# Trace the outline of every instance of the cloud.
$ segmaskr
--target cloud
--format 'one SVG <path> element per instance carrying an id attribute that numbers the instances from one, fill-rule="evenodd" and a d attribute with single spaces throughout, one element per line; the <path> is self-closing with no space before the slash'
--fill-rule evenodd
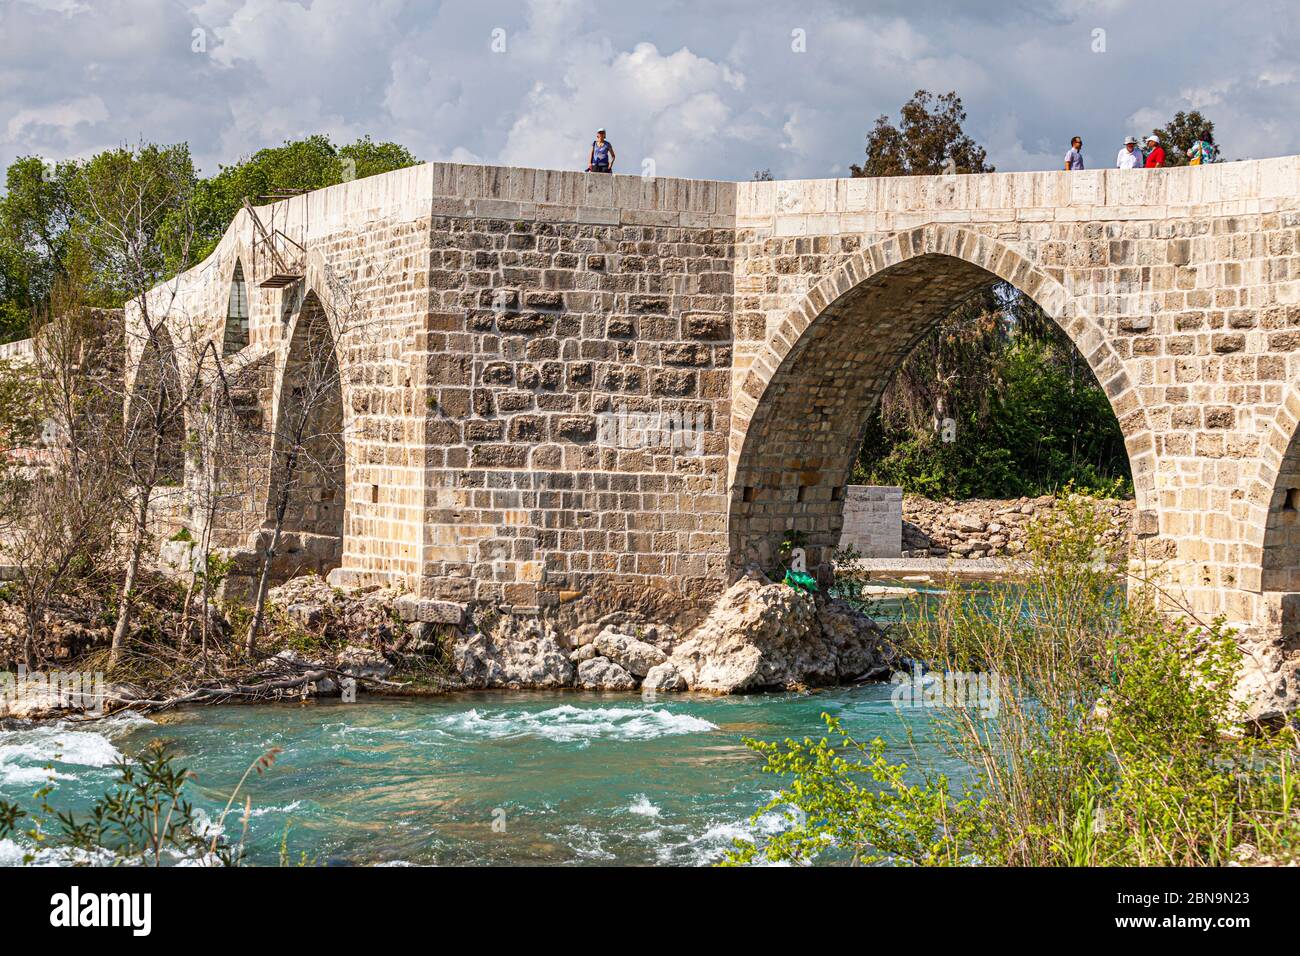
<path id="1" fill-rule="evenodd" d="M 46 127 L 66 135 L 71 134 L 78 125 L 99 123 L 109 117 L 109 112 L 102 99 L 96 95 L 87 95 L 59 102 L 49 103 L 38 109 L 22 109 L 10 116 L 6 126 L 6 136 L 15 139 L 27 136 L 41 136 L 40 127 Z"/>
<path id="2" fill-rule="evenodd" d="M 743 179 L 768 166 L 778 178 L 840 175 L 861 158 L 865 133 L 880 113 L 894 114 L 916 88 L 959 91 L 970 115 L 966 125 L 999 169 L 1056 168 L 1070 135 L 1083 135 L 1090 165 L 1109 165 L 1123 135 L 1162 124 L 1177 110 L 1199 108 L 1211 115 L 1229 158 L 1300 153 L 1300 14 L 1293 4 L 1239 4 L 1227 18 L 1214 0 L 1136 0 L 962 3 L 957 0 L 880 0 L 861 7 L 836 0 L 717 0 L 708 4 L 671 0 L 653 6 L 561 0 L 433 4 L 411 0 L 12 0 L 0 4 L 0 165 L 33 151 L 54 159 L 136 140 L 187 141 L 205 172 L 284 139 L 322 131 L 343 140 L 364 134 L 402 142 L 423 158 L 581 169 L 595 126 L 608 126 L 623 170 L 638 171 L 648 158 L 660 174 Z M 1106 52 L 1094 52 L 1093 30 L 1106 30 Z"/>
<path id="3" fill-rule="evenodd" d="M 585 165 L 588 146 L 596 127 L 607 126 L 622 168 L 638 170 L 645 160 L 651 160 L 660 174 L 700 175 L 715 141 L 735 138 L 730 126 L 735 112 L 728 102 L 744 93 L 744 75 L 683 48 L 665 56 L 652 43 L 639 43 L 632 49 L 606 58 L 587 55 L 572 59 L 557 82 L 536 82 L 529 92 L 498 156 L 506 164 L 572 167 Z"/>

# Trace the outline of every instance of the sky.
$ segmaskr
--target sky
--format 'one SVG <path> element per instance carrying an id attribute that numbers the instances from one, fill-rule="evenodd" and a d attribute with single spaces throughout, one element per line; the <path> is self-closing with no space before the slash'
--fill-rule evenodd
<path id="1" fill-rule="evenodd" d="M 265 146 L 319 132 L 342 144 L 365 134 L 402 143 L 423 160 L 582 169 L 595 128 L 607 126 L 621 172 L 737 180 L 769 168 L 777 179 L 845 176 L 862 157 L 866 132 L 881 113 L 893 115 L 917 88 L 959 92 L 969 115 L 966 126 L 999 170 L 1056 169 L 1073 134 L 1083 135 L 1088 166 L 1110 166 L 1125 135 L 1143 135 L 1181 109 L 1199 109 L 1213 120 L 1225 159 L 1300 154 L 1300 4 L 1293 0 L 877 0 L 870 2 L 735 0 L 444 0 L 0 0 L 0 165 L 32 153 L 50 159 L 81 157 L 124 143 L 187 141 L 205 176 Z"/>

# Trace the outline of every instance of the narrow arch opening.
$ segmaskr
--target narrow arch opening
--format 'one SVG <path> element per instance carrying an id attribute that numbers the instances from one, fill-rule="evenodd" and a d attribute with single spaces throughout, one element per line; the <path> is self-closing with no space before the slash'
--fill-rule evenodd
<path id="1" fill-rule="evenodd" d="M 1260 590 L 1266 592 L 1300 593 L 1300 428 L 1291 438 L 1279 467 L 1265 522 L 1261 558 Z"/>
<path id="2" fill-rule="evenodd" d="M 841 539 L 846 501 L 854 499 L 839 489 L 865 476 L 858 456 L 871 427 L 880 428 L 879 400 L 918 345 L 959 306 L 997 287 L 1000 297 L 1022 296 L 989 271 L 957 256 L 926 252 L 876 272 L 827 306 L 804 330 L 767 382 L 741 442 L 733 477 L 730 512 L 732 573 L 754 564 L 771 574 L 794 545 L 804 550 L 809 570 L 828 580 L 833 572 L 833 555 Z M 936 442 L 949 417 L 941 407 L 929 409 Z M 1116 421 L 1110 399 L 1094 385 L 1091 394 L 1101 401 L 1111 422 Z M 1092 384 L 1096 382 L 1085 358 L 1077 356 Z M 1120 458 L 1128 461 L 1118 423 Z"/>
<path id="3" fill-rule="evenodd" d="M 224 330 L 223 355 L 230 355 L 238 352 L 247 347 L 249 343 L 249 313 L 248 290 L 241 262 L 236 262 L 230 288 Z"/>
<path id="4" fill-rule="evenodd" d="M 151 483 L 159 487 L 180 486 L 184 482 L 185 454 L 184 449 L 185 427 L 184 396 L 174 347 L 167 332 L 159 327 L 145 341 L 133 381 L 128 404 L 125 446 L 130 451 L 133 480 L 137 483 Z"/>
<path id="5" fill-rule="evenodd" d="M 314 293 L 309 293 L 304 300 L 290 344 L 280 391 L 280 402 L 274 432 L 268 520 L 279 523 L 291 573 L 301 570 L 328 571 L 341 563 L 346 508 L 345 493 L 346 468 L 341 380 L 334 339 L 324 308 Z"/>

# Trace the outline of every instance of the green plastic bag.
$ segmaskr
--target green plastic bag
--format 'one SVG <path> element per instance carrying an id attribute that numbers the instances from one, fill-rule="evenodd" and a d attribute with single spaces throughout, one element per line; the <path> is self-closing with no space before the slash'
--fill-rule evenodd
<path id="1" fill-rule="evenodd" d="M 806 573 L 793 570 L 787 570 L 783 582 L 787 585 L 798 590 L 806 592 L 815 592 L 819 590 L 815 579 Z"/>

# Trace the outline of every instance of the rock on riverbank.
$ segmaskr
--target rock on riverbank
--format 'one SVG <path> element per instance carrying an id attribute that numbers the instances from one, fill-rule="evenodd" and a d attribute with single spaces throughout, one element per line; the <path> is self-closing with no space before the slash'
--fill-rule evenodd
<path id="1" fill-rule="evenodd" d="M 628 690 L 734 692 L 828 684 L 887 676 L 893 656 L 879 627 L 848 604 L 774 583 L 755 569 L 726 591 L 700 625 L 688 633 L 620 611 L 563 632 L 545 618 L 503 613 L 495 608 L 419 599 L 392 589 L 340 589 L 311 574 L 270 589 L 267 604 L 267 627 L 254 657 L 230 653 L 242 629 L 223 620 L 207 667 L 199 668 L 198 647 L 172 649 L 172 678 L 165 684 L 113 689 L 109 710 L 122 706 L 162 707 L 225 700 L 278 700 L 339 695 L 350 677 L 363 689 L 401 694 L 475 688 Z M 0 716 L 41 719 L 90 709 L 55 693 L 28 694 L 0 705 Z M 181 664 L 192 659 L 195 667 L 189 672 Z"/>
<path id="2" fill-rule="evenodd" d="M 628 620 L 624 615 L 611 615 L 612 621 L 585 626 L 569 635 L 558 635 L 535 623 L 531 636 L 520 632 L 525 625 L 509 617 L 498 620 L 490 634 L 474 633 L 456 641 L 455 654 L 461 678 L 474 687 L 549 687 L 574 685 L 589 689 L 628 690 L 638 687 L 663 692 L 686 690 L 729 693 L 882 678 L 892 670 L 893 654 L 879 626 L 845 602 L 803 593 L 752 570 L 726 592 L 703 623 L 681 638 L 669 627 Z M 576 643 L 562 660 L 556 652 Z"/>
<path id="3" fill-rule="evenodd" d="M 1046 516 L 1059 506 L 1059 500 L 1049 495 L 1037 498 L 950 500 L 935 501 L 918 495 L 905 495 L 903 503 L 902 557 L 950 557 L 955 559 L 1016 556 L 1025 550 L 1029 528 L 1036 519 Z M 1098 499 L 1093 506 L 1106 524 L 1100 544 L 1120 560 L 1126 552 L 1134 513 L 1134 503 L 1128 500 Z"/>

